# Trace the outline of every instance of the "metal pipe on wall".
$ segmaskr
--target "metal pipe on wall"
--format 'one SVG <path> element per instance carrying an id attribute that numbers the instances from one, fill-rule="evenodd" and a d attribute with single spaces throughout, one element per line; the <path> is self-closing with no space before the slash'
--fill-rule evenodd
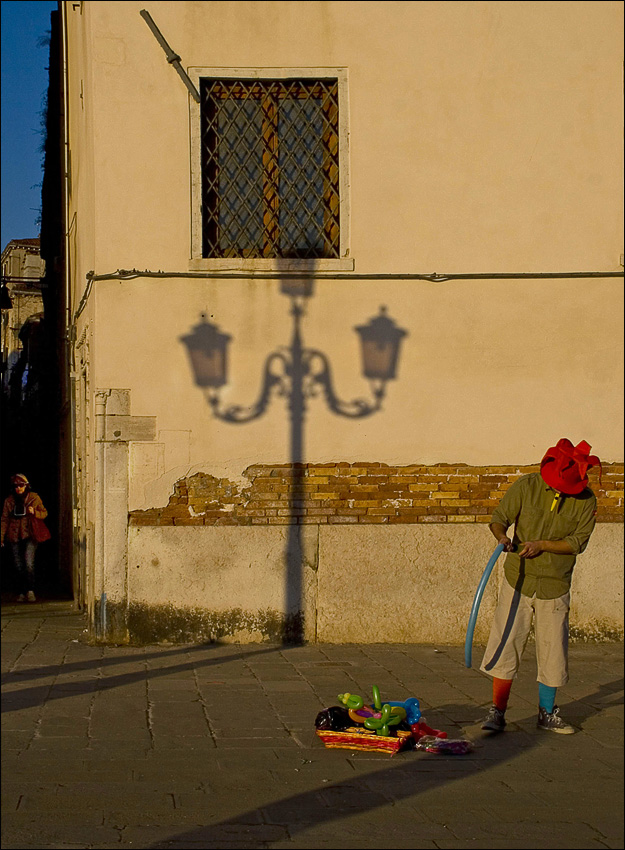
<path id="1" fill-rule="evenodd" d="M 95 523 L 96 533 L 94 557 L 94 568 L 87 594 L 89 605 L 89 625 L 95 632 L 95 637 L 105 637 L 106 619 L 105 569 L 106 541 L 106 446 L 105 439 L 107 403 L 111 390 L 100 390 L 95 393 Z M 95 606 L 99 598 L 99 610 L 96 617 Z"/>

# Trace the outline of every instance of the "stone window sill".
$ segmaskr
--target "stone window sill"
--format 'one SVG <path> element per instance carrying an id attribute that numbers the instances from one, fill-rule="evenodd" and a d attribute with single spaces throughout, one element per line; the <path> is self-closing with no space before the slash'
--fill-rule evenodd
<path id="1" fill-rule="evenodd" d="M 353 271 L 355 267 L 355 262 L 353 258 L 331 259 L 313 259 L 253 258 L 249 259 L 235 258 L 217 258 L 213 259 L 201 258 L 194 258 L 189 260 L 189 271 L 232 272 L 308 272 L 312 271 L 323 272 L 341 271 L 342 272 Z"/>

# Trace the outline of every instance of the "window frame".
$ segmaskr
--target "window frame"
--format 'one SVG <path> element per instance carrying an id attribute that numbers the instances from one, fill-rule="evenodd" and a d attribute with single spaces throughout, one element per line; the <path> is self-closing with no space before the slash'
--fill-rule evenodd
<path id="1" fill-rule="evenodd" d="M 201 78 L 241 80 L 277 80 L 293 78 L 309 81 L 332 78 L 337 80 L 339 113 L 338 120 L 339 160 L 339 205 L 340 225 L 338 258 L 207 258 L 202 256 L 202 193 L 201 148 L 201 104 L 190 98 L 191 212 L 191 254 L 188 268 L 195 271 L 303 271 L 307 270 L 330 271 L 353 271 L 355 262 L 350 256 L 350 208 L 349 153 L 347 69 L 334 67 L 302 68 L 248 68 L 192 67 L 187 69 L 190 78 L 199 91 Z"/>

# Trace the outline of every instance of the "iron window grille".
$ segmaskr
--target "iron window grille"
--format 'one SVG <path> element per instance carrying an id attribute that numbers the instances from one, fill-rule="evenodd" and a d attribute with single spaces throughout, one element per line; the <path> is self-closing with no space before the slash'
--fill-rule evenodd
<path id="1" fill-rule="evenodd" d="M 202 78 L 200 82 L 201 109 L 202 233 L 202 255 L 207 258 L 338 258 L 340 254 L 339 137 L 338 81 L 334 79 L 231 80 Z"/>

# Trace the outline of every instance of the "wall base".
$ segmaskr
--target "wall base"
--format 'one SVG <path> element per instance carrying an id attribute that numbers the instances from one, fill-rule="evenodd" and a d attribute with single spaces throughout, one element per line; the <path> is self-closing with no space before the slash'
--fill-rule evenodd
<path id="1" fill-rule="evenodd" d="M 94 606 L 95 627 L 91 631 L 94 641 L 114 643 L 199 643 L 217 641 L 241 642 L 412 643 L 462 645 L 477 584 L 493 549 L 493 540 L 485 526 L 429 526 L 409 525 L 392 528 L 371 526 L 263 528 L 221 527 L 130 527 L 129 532 L 128 600 L 108 599 L 104 626 L 99 603 Z M 573 580 L 571 614 L 571 639 L 589 641 L 623 639 L 622 581 L 623 525 L 599 524 L 585 553 L 578 559 Z M 475 644 L 486 643 L 502 573 L 501 557 L 484 594 L 474 636 Z"/>

